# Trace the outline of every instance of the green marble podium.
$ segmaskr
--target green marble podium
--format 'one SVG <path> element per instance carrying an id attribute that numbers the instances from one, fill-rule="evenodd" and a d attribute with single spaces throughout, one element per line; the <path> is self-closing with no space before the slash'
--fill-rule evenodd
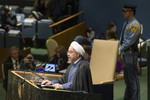
<path id="1" fill-rule="evenodd" d="M 31 72 L 19 71 L 9 71 L 8 85 L 7 100 L 102 100 L 100 94 L 92 94 L 77 92 L 72 92 L 64 90 L 58 90 L 47 88 L 41 88 L 34 84 L 35 79 L 37 81 L 41 81 L 41 76 L 47 79 L 55 79 L 61 77 L 61 75 L 51 74 L 47 74 L 39 73 L 35 75 Z"/>

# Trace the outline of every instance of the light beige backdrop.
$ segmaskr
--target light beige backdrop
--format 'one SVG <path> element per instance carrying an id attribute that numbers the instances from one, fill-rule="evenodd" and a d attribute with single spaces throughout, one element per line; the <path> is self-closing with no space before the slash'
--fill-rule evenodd
<path id="1" fill-rule="evenodd" d="M 91 58 L 90 65 L 92 76 L 93 84 L 101 84 L 105 83 L 112 82 L 114 81 L 114 77 L 116 68 L 117 55 L 118 51 L 118 41 L 106 40 L 99 40 L 95 39 L 93 45 Z"/>

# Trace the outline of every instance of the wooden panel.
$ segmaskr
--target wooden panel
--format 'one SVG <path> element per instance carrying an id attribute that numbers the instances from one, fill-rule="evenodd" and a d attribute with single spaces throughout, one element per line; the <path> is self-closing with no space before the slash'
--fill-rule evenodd
<path id="1" fill-rule="evenodd" d="M 67 50 L 70 44 L 74 39 L 77 35 L 83 35 L 84 37 L 87 26 L 85 22 L 81 22 L 83 23 L 80 23 L 76 25 L 61 32 L 56 34 L 56 35 L 51 36 L 50 38 L 54 39 L 55 40 L 56 40 L 59 45 L 63 45 Z"/>
<path id="2" fill-rule="evenodd" d="M 80 12 L 79 12 L 66 18 L 59 21 L 50 25 L 50 27 L 53 27 L 58 25 L 64 23 L 64 22 L 74 18 L 83 14 L 83 11 L 82 11 Z"/>
<path id="3" fill-rule="evenodd" d="M 9 55 L 9 48 L 0 48 L 0 63 L 4 62 L 7 58 Z M 20 55 L 25 55 L 29 53 L 30 53 L 30 47 L 29 49 L 23 50 L 21 50 L 19 51 Z"/>
<path id="4" fill-rule="evenodd" d="M 3 62 L 9 55 L 9 48 L 0 48 L 0 62 Z"/>
<path id="5" fill-rule="evenodd" d="M 5 60 L 5 58 L 6 60 L 9 55 L 9 49 L 7 48 L 0 48 L 0 78 L 4 77 L 3 76 L 2 71 L 2 64 Z"/>

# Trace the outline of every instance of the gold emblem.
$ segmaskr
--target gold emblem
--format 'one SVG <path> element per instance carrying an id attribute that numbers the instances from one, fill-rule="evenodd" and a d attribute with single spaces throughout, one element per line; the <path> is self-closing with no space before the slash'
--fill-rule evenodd
<path id="1" fill-rule="evenodd" d="M 131 27 L 130 30 L 131 28 L 131 32 L 134 32 L 132 33 L 136 32 L 137 28 L 135 27 Z"/>

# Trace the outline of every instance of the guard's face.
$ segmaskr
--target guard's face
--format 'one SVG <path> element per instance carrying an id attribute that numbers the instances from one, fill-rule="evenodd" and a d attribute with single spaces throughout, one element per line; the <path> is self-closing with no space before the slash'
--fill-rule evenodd
<path id="1" fill-rule="evenodd" d="M 72 47 L 69 47 L 67 54 L 68 58 L 68 62 L 71 63 L 72 63 L 78 59 L 80 55 L 79 54 L 79 53 L 75 51 Z"/>
<path id="2" fill-rule="evenodd" d="M 123 14 L 125 18 L 130 18 L 130 17 L 133 12 L 131 9 L 128 9 L 124 8 L 123 10 Z"/>

